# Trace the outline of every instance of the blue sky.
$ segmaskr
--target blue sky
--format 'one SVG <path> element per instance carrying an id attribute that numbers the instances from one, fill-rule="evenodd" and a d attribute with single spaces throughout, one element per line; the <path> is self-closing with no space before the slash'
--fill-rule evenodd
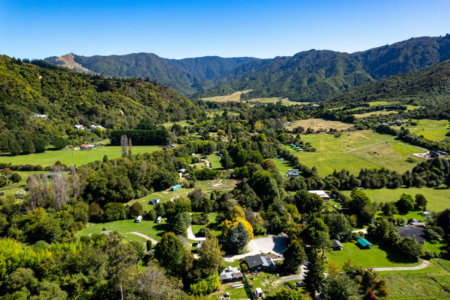
<path id="1" fill-rule="evenodd" d="M 88 56 L 150 52 L 166 58 L 179 58 L 215 55 L 224 57 L 249 56 L 263 58 L 290 55 L 309 49 L 326 49 L 347 52 L 355 52 L 420 36 L 440 36 L 450 32 L 450 0 L 389 0 L 366 1 L 278 0 L 241 1 L 201 0 L 193 1 L 173 0 L 121 1 L 109 0 L 41 1 L 0 0 L 0 53 L 21 58 L 42 58 L 70 53 Z"/>

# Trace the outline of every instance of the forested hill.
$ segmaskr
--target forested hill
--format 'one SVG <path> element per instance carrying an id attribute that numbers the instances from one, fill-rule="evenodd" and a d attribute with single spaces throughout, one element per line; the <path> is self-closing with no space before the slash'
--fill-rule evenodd
<path id="1" fill-rule="evenodd" d="M 414 72 L 434 65 L 450 58 L 450 34 L 443 37 L 429 37 L 413 38 L 405 41 L 352 54 L 312 50 L 299 53 L 294 56 L 281 59 L 275 59 L 263 67 L 233 78 L 228 78 L 230 82 L 218 81 L 221 85 L 199 93 L 196 97 L 206 97 L 215 96 L 242 90 L 253 89 L 250 93 L 242 94 L 243 100 L 261 97 L 288 97 L 292 100 L 299 101 L 317 101 L 324 100 L 349 87 L 362 84 L 368 81 L 384 79 L 397 74 Z"/>
<path id="2" fill-rule="evenodd" d="M 144 78 L 148 77 L 174 89 L 176 91 L 185 95 L 190 95 L 203 90 L 202 81 L 215 79 L 225 75 L 237 67 L 245 63 L 255 60 L 255 58 L 244 57 L 230 58 L 224 58 L 216 56 L 180 59 L 180 60 L 163 58 L 151 53 L 135 53 L 137 54 L 86 57 L 71 54 L 76 67 L 81 67 L 93 72 L 109 77 L 131 78 Z M 65 59 L 68 55 L 59 58 L 55 57 L 45 58 L 47 62 L 57 65 L 65 66 L 70 68 L 75 65 Z"/>
<path id="3" fill-rule="evenodd" d="M 427 105 L 443 103 L 450 103 L 450 59 L 446 61 L 419 71 L 412 73 L 396 75 L 392 77 L 378 81 L 373 81 L 357 87 L 350 88 L 325 101 L 328 106 L 341 106 L 350 104 L 356 106 L 369 102 L 378 101 L 399 101 L 405 104 L 423 105 Z"/>
<path id="4" fill-rule="evenodd" d="M 26 139 L 33 140 L 41 136 L 51 143 L 56 136 L 62 136 L 67 137 L 73 125 L 80 124 L 88 127 L 92 124 L 101 125 L 110 129 L 114 128 L 121 129 L 134 128 L 142 119 L 146 119 L 150 122 L 159 123 L 177 119 L 185 119 L 191 116 L 198 116 L 201 110 L 188 99 L 169 88 L 157 83 L 133 79 L 105 79 L 98 75 L 93 76 L 72 71 L 49 64 L 43 61 L 34 61 L 30 63 L 25 63 L 19 60 L 5 56 L 0 56 L 0 151 L 7 151 L 12 142 L 16 141 L 21 146 Z M 49 118 L 38 118 L 34 114 L 46 114 Z"/>

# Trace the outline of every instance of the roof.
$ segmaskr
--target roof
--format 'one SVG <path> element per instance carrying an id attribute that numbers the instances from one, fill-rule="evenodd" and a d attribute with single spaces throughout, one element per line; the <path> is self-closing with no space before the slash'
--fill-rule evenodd
<path id="1" fill-rule="evenodd" d="M 250 269 L 251 268 L 252 268 L 260 266 L 269 266 L 269 264 L 265 257 L 264 256 L 256 255 L 254 256 L 250 256 L 246 257 L 246 261 Z"/>
<path id="2" fill-rule="evenodd" d="M 109 235 L 111 231 L 101 231 L 100 234 L 104 234 Z"/>
<path id="3" fill-rule="evenodd" d="M 329 196 L 322 190 L 312 190 L 307 192 L 311 193 L 316 194 L 321 197 L 325 197 L 329 198 Z"/>
<path id="4" fill-rule="evenodd" d="M 332 242 L 332 246 L 335 247 L 344 247 L 341 242 L 335 239 L 333 239 Z"/>
<path id="5" fill-rule="evenodd" d="M 263 293 L 262 292 L 262 289 L 260 288 L 256 288 L 256 292 L 259 294 Z"/>
<path id="6" fill-rule="evenodd" d="M 220 280 L 224 280 L 231 279 L 233 278 L 233 274 L 231 273 L 222 273 L 219 278 Z"/>
<path id="7" fill-rule="evenodd" d="M 399 227 L 398 230 L 400 237 L 404 238 L 409 237 L 413 238 L 418 242 L 424 242 L 425 240 L 424 235 L 425 237 L 425 228 L 421 227 L 411 226 L 406 226 L 404 227 Z"/>
<path id="8" fill-rule="evenodd" d="M 365 239 L 361 238 L 356 241 L 364 247 L 368 246 L 370 246 L 368 245 L 373 246 L 370 242 Z"/>

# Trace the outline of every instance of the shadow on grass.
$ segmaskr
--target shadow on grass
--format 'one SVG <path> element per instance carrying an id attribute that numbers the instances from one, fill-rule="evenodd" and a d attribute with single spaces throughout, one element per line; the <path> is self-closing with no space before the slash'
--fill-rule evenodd
<path id="1" fill-rule="evenodd" d="M 158 231 L 157 236 L 162 237 L 164 233 L 168 232 L 172 232 L 173 230 L 173 224 L 169 223 L 165 223 L 163 224 L 159 224 L 154 226 L 153 228 Z"/>
<path id="2" fill-rule="evenodd" d="M 387 256 L 385 257 L 391 262 L 396 263 L 400 263 L 405 264 L 418 262 L 418 258 L 407 258 L 400 254 L 398 250 L 390 246 L 381 244 L 378 244 L 379 248 L 380 249 L 386 252 Z"/>

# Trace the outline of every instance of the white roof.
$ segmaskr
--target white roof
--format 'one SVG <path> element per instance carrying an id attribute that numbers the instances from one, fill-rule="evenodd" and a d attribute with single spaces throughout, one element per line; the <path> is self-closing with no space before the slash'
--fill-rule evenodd
<path id="1" fill-rule="evenodd" d="M 321 197 L 330 197 L 322 190 L 312 190 L 307 192 L 312 193 L 319 195 Z"/>
<path id="2" fill-rule="evenodd" d="M 262 292 L 262 289 L 260 288 L 256 288 L 256 292 L 259 294 L 263 293 Z"/>

